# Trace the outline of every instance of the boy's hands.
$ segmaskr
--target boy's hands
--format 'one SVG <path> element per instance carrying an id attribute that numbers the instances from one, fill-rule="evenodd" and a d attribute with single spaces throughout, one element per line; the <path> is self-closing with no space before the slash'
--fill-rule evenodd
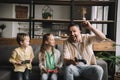
<path id="1" fill-rule="evenodd" d="M 17 62 L 14 64 L 21 65 L 22 65 L 22 62 Z"/>
<path id="2" fill-rule="evenodd" d="M 15 63 L 15 64 L 20 65 L 29 63 L 33 62 L 30 60 L 26 60 L 24 61 L 20 61 Z"/>
<path id="3" fill-rule="evenodd" d="M 22 64 L 26 64 L 32 62 L 30 60 L 26 60 L 21 62 Z"/>

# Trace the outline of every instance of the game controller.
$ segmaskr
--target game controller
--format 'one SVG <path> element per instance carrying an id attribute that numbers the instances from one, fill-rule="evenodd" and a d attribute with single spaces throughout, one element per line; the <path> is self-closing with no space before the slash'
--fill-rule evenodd
<path id="1" fill-rule="evenodd" d="M 86 60 L 84 59 L 77 59 L 75 56 L 75 61 L 78 62 L 84 62 L 82 63 L 87 64 Z"/>
<path id="2" fill-rule="evenodd" d="M 20 62 L 23 64 L 30 63 L 30 60 L 26 60 L 24 61 Z"/>
<path id="3" fill-rule="evenodd" d="M 56 72 L 53 70 L 48 70 L 48 72 L 52 73 Z"/>

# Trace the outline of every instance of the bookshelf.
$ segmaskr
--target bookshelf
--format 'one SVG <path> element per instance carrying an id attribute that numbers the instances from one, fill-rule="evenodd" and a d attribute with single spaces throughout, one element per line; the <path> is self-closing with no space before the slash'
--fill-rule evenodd
<path id="1" fill-rule="evenodd" d="M 4 21 L 19 22 L 28 22 L 29 24 L 29 34 L 33 36 L 30 36 L 34 38 L 34 26 L 35 28 L 34 24 L 37 22 L 42 22 L 40 23 L 44 22 L 59 23 L 65 23 L 65 24 L 67 23 L 74 22 L 79 24 L 80 23 L 84 20 L 80 19 L 75 19 L 75 16 L 73 15 L 76 15 L 74 7 L 77 6 L 89 6 L 87 7 L 96 6 L 107 6 L 109 7 L 108 14 L 108 19 L 106 20 L 91 20 L 91 16 L 88 20 L 93 24 L 107 24 L 107 37 L 113 40 L 115 40 L 116 30 L 116 19 L 117 19 L 116 15 L 117 15 L 116 11 L 117 7 L 116 8 L 117 2 L 117 0 L 107 1 L 95 1 L 89 0 L 84 1 L 80 0 L 82 1 L 76 0 L 51 0 L 53 1 L 49 0 L 23 0 L 25 1 L 17 0 L 9 0 L 11 1 L 5 0 L 1 0 L 0 3 L 15 4 L 27 4 L 29 7 L 29 17 L 27 18 L 0 18 L 0 21 Z M 37 5 L 52 5 L 56 6 L 58 5 L 65 6 L 69 6 L 70 10 L 69 19 L 55 19 L 47 20 L 39 18 L 36 18 L 35 15 L 35 6 Z M 31 29 L 33 30 L 31 33 Z M 112 31 L 113 33 L 110 32 Z"/>

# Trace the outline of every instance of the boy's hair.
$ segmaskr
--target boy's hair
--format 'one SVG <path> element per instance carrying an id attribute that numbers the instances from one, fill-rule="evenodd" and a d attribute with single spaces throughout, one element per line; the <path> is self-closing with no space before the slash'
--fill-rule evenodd
<path id="1" fill-rule="evenodd" d="M 30 36 L 28 34 L 24 33 L 18 33 L 17 36 L 16 40 L 19 45 L 21 45 L 20 42 L 23 41 L 24 41 L 24 37 L 26 36 Z"/>

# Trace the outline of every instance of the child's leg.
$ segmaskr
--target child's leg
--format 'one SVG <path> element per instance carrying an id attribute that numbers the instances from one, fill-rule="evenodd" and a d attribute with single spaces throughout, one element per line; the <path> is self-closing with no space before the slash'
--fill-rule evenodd
<path id="1" fill-rule="evenodd" d="M 30 80 L 30 70 L 28 69 L 26 69 L 24 73 L 24 80 Z"/>
<path id="2" fill-rule="evenodd" d="M 16 72 L 16 80 L 23 80 L 23 72 Z"/>
<path id="3" fill-rule="evenodd" d="M 49 74 L 47 73 L 42 73 L 41 78 L 41 80 L 48 80 L 48 78 Z"/>
<path id="4" fill-rule="evenodd" d="M 51 80 L 57 80 L 57 75 L 58 74 L 55 73 L 51 74 Z"/>

